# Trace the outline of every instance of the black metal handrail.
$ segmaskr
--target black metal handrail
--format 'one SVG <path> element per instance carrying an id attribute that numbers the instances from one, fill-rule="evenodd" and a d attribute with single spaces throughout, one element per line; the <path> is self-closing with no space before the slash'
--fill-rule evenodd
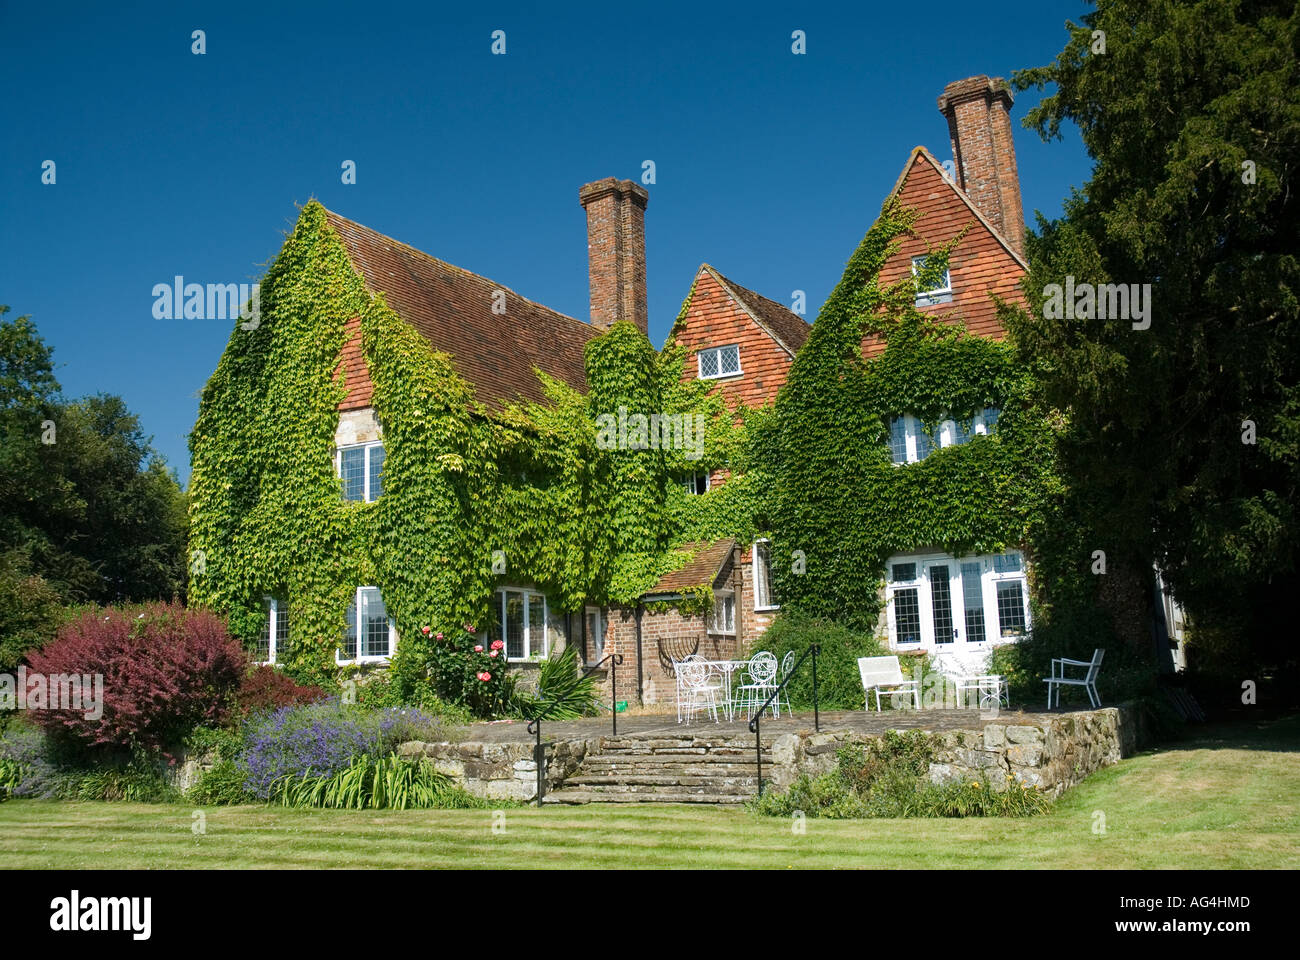
<path id="1" fill-rule="evenodd" d="M 761 746 L 761 719 L 763 714 L 795 675 L 806 659 L 812 655 L 812 665 L 814 719 L 815 731 L 820 732 L 818 697 L 818 686 L 816 664 L 820 645 L 814 642 L 796 662 L 780 683 L 749 721 L 748 729 L 756 734 L 756 750 L 758 793 L 761 797 L 763 788 Z"/>
<path id="2" fill-rule="evenodd" d="M 535 735 L 534 759 L 537 771 L 537 805 L 541 807 L 545 791 L 546 775 L 546 767 L 545 748 L 554 744 L 548 743 L 544 745 L 541 738 L 541 723 L 549 711 L 544 710 L 542 715 L 530 720 L 527 727 L 527 733 Z M 585 670 L 581 678 L 585 678 L 600 668 L 606 661 L 610 661 L 612 734 L 617 737 L 617 702 L 616 667 L 623 663 L 623 655 L 616 653 L 607 656 Z"/>

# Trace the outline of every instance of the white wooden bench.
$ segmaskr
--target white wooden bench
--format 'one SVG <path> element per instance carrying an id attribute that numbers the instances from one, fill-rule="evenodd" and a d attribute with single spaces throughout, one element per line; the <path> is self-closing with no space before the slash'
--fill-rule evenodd
<path id="1" fill-rule="evenodd" d="M 899 693 L 912 696 L 914 708 L 920 709 L 918 681 L 904 679 L 898 656 L 859 657 L 858 662 L 865 700 L 864 708 L 869 711 L 871 691 L 875 691 L 878 712 L 882 709 L 880 703 L 880 694 L 882 690 L 888 693 Z"/>

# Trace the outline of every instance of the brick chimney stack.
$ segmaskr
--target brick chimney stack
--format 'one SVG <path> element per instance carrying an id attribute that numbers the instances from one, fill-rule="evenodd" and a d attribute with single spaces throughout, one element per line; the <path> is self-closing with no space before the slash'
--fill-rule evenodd
<path id="1" fill-rule="evenodd" d="M 630 320 L 648 336 L 648 320 L 644 217 L 649 192 L 631 180 L 620 180 L 610 177 L 584 185 L 580 190 L 579 199 L 587 214 L 590 294 L 590 323 L 604 330 L 620 319 Z"/>
<path id="2" fill-rule="evenodd" d="M 939 111 L 947 117 L 958 184 L 1016 252 L 1023 257 L 1025 227 L 1010 116 L 1013 98 L 1004 80 L 980 75 L 948 84 L 938 100 Z"/>

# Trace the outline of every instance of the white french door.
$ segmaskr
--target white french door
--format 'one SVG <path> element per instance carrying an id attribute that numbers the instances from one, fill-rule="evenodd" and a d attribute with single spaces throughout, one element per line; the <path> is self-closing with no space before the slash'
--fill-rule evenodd
<path id="1" fill-rule="evenodd" d="M 1029 626 L 1027 595 L 1022 559 L 1017 551 L 1004 554 L 961 558 L 939 555 L 895 557 L 888 563 L 886 595 L 889 638 L 900 649 L 917 648 L 955 651 L 965 646 L 1012 640 L 1026 632 Z"/>

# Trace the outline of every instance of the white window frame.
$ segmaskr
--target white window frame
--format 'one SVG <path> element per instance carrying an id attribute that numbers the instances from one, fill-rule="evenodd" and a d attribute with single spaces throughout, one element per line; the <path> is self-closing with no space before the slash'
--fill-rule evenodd
<path id="1" fill-rule="evenodd" d="M 688 495 L 700 495 L 696 488 L 696 481 L 698 477 L 704 476 L 704 492 L 707 493 L 711 488 L 711 471 L 698 471 L 683 479 L 682 484 L 687 491 Z"/>
<path id="2" fill-rule="evenodd" d="M 1019 550 L 1008 550 L 998 555 L 989 554 L 959 557 L 940 553 L 902 554 L 888 558 L 886 569 L 886 602 L 888 641 L 892 649 L 936 651 L 985 650 L 1020 639 L 1021 634 L 1002 636 L 997 601 L 997 584 L 1018 580 L 1024 607 L 1025 633 L 1033 629 L 1024 556 Z M 931 567 L 940 565 L 948 566 L 949 590 L 953 624 L 957 632 L 952 642 L 938 643 L 934 633 L 933 598 L 930 579 Z M 968 641 L 966 634 L 964 587 L 961 570 L 963 564 L 979 563 L 981 569 L 980 580 L 982 606 L 984 611 L 985 640 L 981 642 Z M 899 640 L 895 612 L 895 595 L 897 590 L 916 589 L 920 621 L 920 642 L 903 642 Z M 994 558 L 1003 555 L 1013 555 L 1019 559 L 1020 570 L 1000 572 L 994 569 Z M 893 581 L 894 564 L 916 563 L 916 577 L 906 581 Z"/>
<path id="3" fill-rule="evenodd" d="M 736 607 L 734 589 L 723 589 L 714 591 L 714 603 L 709 618 L 708 633 L 734 637 L 736 633 Z M 729 605 L 730 611 L 730 623 L 726 623 L 725 614 Z M 719 618 L 720 613 L 724 614 L 724 618 L 720 623 Z"/>
<path id="4" fill-rule="evenodd" d="M 722 346 L 700 349 L 697 353 L 698 379 L 726 379 L 743 376 L 743 366 L 741 360 L 739 344 L 727 344 Z M 721 359 L 722 351 L 735 349 L 736 355 L 736 371 L 723 372 Z M 718 374 L 706 375 L 703 368 L 703 359 L 706 354 L 713 354 L 717 356 L 717 361 Z"/>
<path id="5" fill-rule="evenodd" d="M 944 282 L 943 286 L 927 290 L 916 289 L 915 300 L 918 306 L 951 302 L 953 293 L 951 281 L 951 262 L 944 270 L 943 278 Z M 924 266 L 928 256 L 916 256 L 911 258 L 912 275 L 915 279 Z"/>
<path id="6" fill-rule="evenodd" d="M 549 601 L 544 593 L 533 588 L 510 586 L 498 588 L 498 622 L 503 643 L 503 654 L 507 662 L 518 663 L 549 659 L 551 643 L 551 616 Z M 509 640 L 507 634 L 506 603 L 508 593 L 516 593 L 521 595 L 523 603 L 523 647 L 524 655 L 520 657 L 511 657 L 509 651 Z M 542 636 L 542 649 L 540 653 L 533 650 L 533 627 L 531 620 L 531 597 L 540 597 L 543 603 Z"/>
<path id="7" fill-rule="evenodd" d="M 268 615 L 264 625 L 268 635 L 268 659 L 264 661 L 254 661 L 260 665 L 274 665 L 279 662 L 278 637 L 279 620 L 281 613 L 281 602 L 278 597 L 271 595 L 264 595 L 262 599 Z M 282 604 L 286 608 L 282 614 L 286 620 L 288 619 L 287 600 Z"/>
<path id="8" fill-rule="evenodd" d="M 394 622 L 391 616 L 387 617 L 388 625 L 388 652 L 384 655 L 363 655 L 364 641 L 362 626 L 363 602 L 362 598 L 365 591 L 372 590 L 379 594 L 380 602 L 383 602 L 382 593 L 377 586 L 365 585 L 357 587 L 352 602 L 356 612 L 356 620 L 353 626 L 356 631 L 356 655 L 352 658 L 344 658 L 341 643 L 336 649 L 335 663 L 339 665 L 374 663 L 388 663 L 395 653 L 398 638 Z"/>
<path id="9" fill-rule="evenodd" d="M 769 612 L 779 610 L 781 605 L 772 602 L 770 542 L 767 538 L 759 538 L 754 542 L 751 552 L 754 593 L 754 611 L 759 612 Z M 765 583 L 766 591 L 760 591 L 760 583 Z M 761 556 L 759 547 L 766 556 Z M 759 602 L 766 599 L 766 603 Z"/>
<path id="10" fill-rule="evenodd" d="M 346 503 L 373 503 L 379 498 L 372 495 L 373 470 L 371 465 L 372 453 L 375 448 L 383 449 L 383 439 L 361 443 L 343 445 L 337 448 L 335 458 L 335 468 L 336 476 L 342 481 L 342 466 L 343 454 L 345 450 L 358 449 L 364 450 L 363 471 L 363 499 L 359 501 L 346 499 L 346 488 L 340 490 Z"/>
<path id="11" fill-rule="evenodd" d="M 920 438 L 925 426 L 919 418 L 912 414 L 901 414 L 890 418 L 888 426 L 889 433 L 886 440 L 891 460 L 895 466 L 919 462 L 926 458 L 920 456 Z M 957 445 L 958 434 L 956 421 L 951 418 L 945 418 L 937 424 L 934 434 L 930 439 L 931 448 L 927 456 L 937 450 Z M 1000 418 L 1000 408 L 984 408 L 972 416 L 972 435 L 966 442 L 970 442 L 976 436 L 986 436 L 991 435 L 986 418 L 991 410 L 998 409 Z M 893 422 L 899 419 L 903 420 L 906 455 L 906 461 L 894 461 L 893 436 Z"/>
<path id="12" fill-rule="evenodd" d="M 585 606 L 584 611 L 584 629 L 586 633 L 588 655 L 587 664 L 595 664 L 600 662 L 604 655 L 604 647 L 609 628 L 608 616 L 605 608 L 594 606 Z M 597 619 L 599 637 L 594 637 L 591 631 L 587 629 L 589 619 L 593 614 Z"/>

